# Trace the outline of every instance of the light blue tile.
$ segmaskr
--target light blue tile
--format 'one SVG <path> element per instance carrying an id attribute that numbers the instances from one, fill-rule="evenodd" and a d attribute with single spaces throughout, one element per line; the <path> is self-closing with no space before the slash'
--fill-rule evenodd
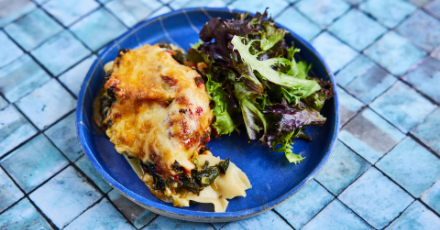
<path id="1" fill-rule="evenodd" d="M 440 21 L 429 15 L 422 10 L 418 10 L 412 15 L 403 22 L 397 29 L 399 33 L 406 37 L 419 47 L 428 51 L 432 50 L 440 44 Z"/>
<path id="2" fill-rule="evenodd" d="M 417 89 L 437 102 L 440 103 L 440 92 L 437 88 L 432 86 L 440 85 L 440 61 L 436 59 L 431 57 L 427 57 L 417 64 L 417 66 L 408 72 L 408 74 L 402 77 L 405 81 L 410 83 L 412 85 Z"/>
<path id="3" fill-rule="evenodd" d="M 337 79 L 338 83 L 342 86 L 349 92 L 354 95 L 358 98 L 363 102 L 367 104 L 373 101 L 376 97 L 380 95 L 393 85 L 397 80 L 396 78 L 389 74 L 383 69 L 377 65 L 367 57 L 360 55 L 337 74 Z"/>
<path id="4" fill-rule="evenodd" d="M 45 131 L 46 136 L 54 143 L 57 148 L 61 150 L 64 155 L 72 162 L 78 159 L 83 153 L 81 146 L 78 140 L 76 132 L 75 119 L 75 113 L 72 113 Z"/>
<path id="5" fill-rule="evenodd" d="M 373 60 L 380 64 L 384 68 L 388 70 L 391 73 L 397 76 L 403 75 L 407 70 L 421 58 L 426 55 L 426 52 L 421 50 L 412 44 L 401 36 L 392 31 L 386 34 L 374 44 L 364 51 L 365 54 Z"/>
<path id="6" fill-rule="evenodd" d="M 9 209 L 0 215 L 0 229 L 17 230 L 21 230 L 25 229 L 30 230 L 48 230 L 52 228 L 47 222 L 40 214 L 32 205 L 27 198 L 25 198 Z"/>
<path id="7" fill-rule="evenodd" d="M 21 56 L 24 52 L 8 38 L 6 34 L 2 31 L 0 31 L 0 51 L 1 49 L 0 56 L 0 68 L 12 62 Z"/>
<path id="8" fill-rule="evenodd" d="M 90 51 L 81 44 L 71 33 L 66 30 L 62 32 L 51 38 L 42 45 L 30 53 L 51 72 L 55 76 L 56 76 L 63 72 L 76 63 L 90 54 Z"/>
<path id="9" fill-rule="evenodd" d="M 6 26 L 6 25 L 22 16 L 36 8 L 36 4 L 29 0 L 12 0 L 14 1 L 2 0 L 4 1 L 0 1 L 0 9 L 2 9 L 1 13 L 0 14 L 0 28 Z"/>
<path id="10" fill-rule="evenodd" d="M 415 200 L 408 194 L 396 185 L 375 168 L 371 168 L 366 172 L 356 181 L 345 190 L 339 197 L 339 199 L 362 218 L 374 227 L 380 229 L 386 226 L 404 210 L 408 206 Z"/>
<path id="11" fill-rule="evenodd" d="M 279 206 L 274 209 L 296 229 L 300 229 L 316 215 L 320 211 L 331 201 L 335 198 L 320 185 L 314 180 L 312 180 L 303 188 L 291 198 L 290 198 Z"/>
<path id="12" fill-rule="evenodd" d="M 311 42 L 312 44 L 317 50 L 324 59 L 329 66 L 332 72 L 336 72 L 339 70 L 355 58 L 359 54 L 355 50 L 344 44 L 328 33 L 327 32 L 323 32 Z"/>
<path id="13" fill-rule="evenodd" d="M 427 117 L 425 121 L 414 128 L 411 132 L 411 133 L 425 144 L 428 146 L 439 155 L 440 155 L 440 129 L 437 127 L 440 127 L 440 110 L 438 107 L 434 112 Z"/>
<path id="14" fill-rule="evenodd" d="M 75 165 L 85 174 L 100 188 L 102 192 L 106 193 L 109 192 L 112 188 L 102 177 L 91 164 L 90 162 L 84 154 L 79 160 L 75 162 Z"/>
<path id="15" fill-rule="evenodd" d="M 237 9 L 247 11 L 254 13 L 258 12 L 263 13 L 266 8 L 269 7 L 269 16 L 275 17 L 288 6 L 288 2 L 281 0 L 273 0 L 269 1 L 263 0 L 241 0 L 239 1 L 235 1 L 231 3 L 228 7 L 228 8 L 233 9 Z"/>
<path id="16" fill-rule="evenodd" d="M 157 216 L 155 213 L 151 212 L 129 200 L 129 199 L 122 195 L 116 190 L 113 190 L 109 192 L 108 196 L 112 202 L 119 210 L 130 222 L 134 224 L 135 227 L 139 229 L 143 227 L 149 223 Z"/>
<path id="17" fill-rule="evenodd" d="M 111 12 L 117 17 L 128 27 L 132 27 L 141 21 L 146 18 L 155 10 L 159 8 L 162 4 L 157 1 L 153 0 L 146 1 L 138 0 L 116 0 L 109 2 L 105 5 L 107 9 Z"/>
<path id="18" fill-rule="evenodd" d="M 5 172 L 0 168 L 0 213 L 2 212 L 17 201 L 25 195 L 21 192 L 21 191 L 13 182 Z M 1 228 L 1 223 L 0 226 Z"/>
<path id="19" fill-rule="evenodd" d="M 37 9 L 22 18 L 7 26 L 4 30 L 22 47 L 27 51 L 31 50 L 39 45 L 49 38 L 62 30 L 62 27 L 54 20 L 47 15 L 42 9 Z"/>
<path id="20" fill-rule="evenodd" d="M 68 26 L 79 19 L 83 16 L 98 8 L 99 4 L 95 1 L 91 0 L 51 0 L 43 5 L 43 8 L 59 21 L 65 26 Z"/>
<path id="21" fill-rule="evenodd" d="M 50 80 L 51 78 L 31 57 L 26 54 L 17 60 L 6 66 L 0 70 L 0 91 L 10 102 L 14 102 L 18 100 L 24 96 L 30 93 L 37 88 Z"/>
<path id="22" fill-rule="evenodd" d="M 348 121 L 364 106 L 362 102 L 361 102 L 357 99 L 349 94 L 343 89 L 338 86 L 337 88 L 339 104 L 340 118 L 340 126 L 342 126 Z"/>
<path id="23" fill-rule="evenodd" d="M 440 218 L 437 216 L 418 201 L 416 201 L 398 218 L 386 229 L 388 230 L 411 229 L 437 230 L 440 225 Z"/>
<path id="24" fill-rule="evenodd" d="M 424 7 L 423 8 L 432 15 L 437 18 L 440 19 L 440 0 L 434 0 L 424 5 Z"/>
<path id="25" fill-rule="evenodd" d="M 341 0 L 302 0 L 295 4 L 298 10 L 308 17 L 317 24 L 322 27 L 325 27 L 331 23 L 337 18 L 345 13 L 351 6 L 345 2 Z"/>
<path id="26" fill-rule="evenodd" d="M 365 1 L 366 0 L 344 0 L 347 2 L 353 5 L 357 5 Z"/>
<path id="27" fill-rule="evenodd" d="M 55 174 L 60 170 L 65 167 L 68 163 L 67 159 L 54 147 L 44 135 L 40 134 L 4 158 L 0 162 L 1 165 L 21 188 L 27 193 L 31 191 Z"/>
<path id="28" fill-rule="evenodd" d="M 434 185 L 423 193 L 420 199 L 435 211 L 439 214 L 440 214 L 440 180 L 438 180 Z"/>
<path id="29" fill-rule="evenodd" d="M 2 97 L 0 95 L 0 110 L 4 109 L 5 107 L 9 105 L 8 101 L 7 101 Z"/>
<path id="30" fill-rule="evenodd" d="M 401 130 L 402 132 L 407 133 L 411 128 L 420 123 L 436 108 L 436 106 L 407 85 L 399 81 L 387 91 L 383 94 L 372 103 L 370 104 L 371 108 L 381 115 Z"/>
<path id="31" fill-rule="evenodd" d="M 226 7 L 227 4 L 226 1 L 218 0 L 200 0 L 196 1 L 188 0 L 174 0 L 169 4 L 171 8 L 175 10 L 183 8 L 198 7 Z"/>
<path id="32" fill-rule="evenodd" d="M 408 15 L 416 9 L 416 6 L 402 0 L 368 0 L 360 4 L 359 8 L 374 17 L 381 23 L 389 28 L 393 28 L 400 22 Z"/>
<path id="33" fill-rule="evenodd" d="M 214 227 L 216 230 L 220 230 L 221 228 L 227 224 L 229 224 L 227 222 L 225 223 L 211 223 Z"/>
<path id="34" fill-rule="evenodd" d="M 0 124 L 0 157 L 1 157 L 8 152 L 37 133 L 37 130 L 17 111 L 13 105 L 10 105 L 0 111 L 0 116 L 2 120 Z"/>
<path id="35" fill-rule="evenodd" d="M 380 160 L 376 165 L 381 170 L 415 197 L 420 197 L 423 192 L 434 184 L 440 177 L 440 160 L 425 148 L 409 137 L 408 137 L 401 142 L 389 153 Z"/>
<path id="36" fill-rule="evenodd" d="M 275 19 L 276 22 L 280 23 L 300 36 L 309 41 L 318 34 L 321 30 L 317 25 L 312 22 L 300 13 L 293 7 L 290 7 Z"/>
<path id="37" fill-rule="evenodd" d="M 157 218 L 150 224 L 146 227 L 142 229 L 145 230 L 162 230 L 175 229 L 196 230 L 213 230 L 212 226 L 206 223 L 200 223 L 183 221 L 175 219 L 168 218 L 163 216 L 160 216 Z"/>
<path id="38" fill-rule="evenodd" d="M 94 61 L 97 59 L 96 55 L 92 55 L 81 62 L 69 70 L 64 73 L 65 74 L 60 75 L 58 79 L 73 93 L 77 96 L 78 96 L 81 86 L 86 75 Z"/>
<path id="39" fill-rule="evenodd" d="M 148 19 L 153 18 L 157 16 L 162 15 L 166 13 L 171 12 L 171 9 L 167 6 L 163 6 L 161 7 L 148 16 Z"/>
<path id="40" fill-rule="evenodd" d="M 303 228 L 303 230 L 325 229 L 328 230 L 340 230 L 344 229 L 349 230 L 355 229 L 360 230 L 368 230 L 373 229 L 338 200 L 336 199 L 332 202 L 322 211 Z"/>
<path id="41" fill-rule="evenodd" d="M 37 89 L 27 96 L 18 101 L 16 104 L 21 111 L 41 130 L 45 129 L 45 128 L 53 123 L 59 119 L 67 113 L 75 108 L 76 102 L 74 98 L 54 79 L 49 81 L 49 82 Z"/>
<path id="42" fill-rule="evenodd" d="M 109 230 L 113 229 L 117 230 L 134 229 L 127 221 L 110 203 L 106 198 L 100 201 L 100 202 L 89 209 L 71 223 L 65 228 L 66 230 L 81 229 L 98 229 Z"/>
<path id="43" fill-rule="evenodd" d="M 368 17 L 363 13 L 355 9 L 353 9 L 340 18 L 335 22 L 329 26 L 328 30 L 355 49 L 361 51 L 368 46 L 374 42 L 380 36 L 387 31 L 387 29 L 375 21 Z"/>
<path id="44" fill-rule="evenodd" d="M 285 221 L 280 218 L 277 214 L 272 211 L 269 211 L 254 217 L 240 221 L 234 222 L 232 222 L 226 225 L 221 229 L 224 230 L 229 230 L 244 229 L 248 230 L 259 229 L 265 229 L 290 230 L 291 228 Z"/>
<path id="45" fill-rule="evenodd" d="M 123 34 L 127 29 L 123 24 L 118 21 L 115 17 L 102 8 L 94 12 L 73 25 L 70 28 L 78 38 L 82 40 L 85 44 L 93 50 L 96 51 L 109 42 Z"/>
<path id="46" fill-rule="evenodd" d="M 361 156 L 372 164 L 373 164 L 398 143 L 406 136 L 370 109 L 367 108 L 359 114 L 348 123 L 346 125 L 341 131 L 339 135 L 339 139 Z"/>
<path id="47" fill-rule="evenodd" d="M 422 6 L 426 4 L 428 2 L 432 0 L 406 0 L 411 3 L 412 3 L 417 6 Z"/>
<path id="48" fill-rule="evenodd" d="M 41 5 L 46 2 L 50 0 L 33 0 L 40 5 Z"/>
<path id="49" fill-rule="evenodd" d="M 338 141 L 332 154 L 330 158 L 323 169 L 318 174 L 315 179 L 319 182 L 332 193 L 337 196 L 348 186 L 367 170 L 371 165 L 366 161 L 357 155 L 340 141 Z"/>
<path id="50" fill-rule="evenodd" d="M 100 199 L 101 195 L 98 190 L 89 184 L 86 179 L 71 166 L 69 166 L 64 170 L 35 191 L 30 194 L 30 198 L 38 207 L 58 228 L 62 228 L 65 226 Z"/>
<path id="51" fill-rule="evenodd" d="M 440 46 L 439 46 L 433 50 L 430 55 L 438 60 L 440 60 Z"/>
<path id="52" fill-rule="evenodd" d="M 103 4 L 104 4 L 111 1 L 112 0 L 97 0 L 97 1 L 102 3 Z"/>

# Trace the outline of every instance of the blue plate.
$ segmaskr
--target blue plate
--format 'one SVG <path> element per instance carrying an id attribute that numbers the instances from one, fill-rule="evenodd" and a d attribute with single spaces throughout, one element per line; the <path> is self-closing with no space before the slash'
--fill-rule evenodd
<path id="1" fill-rule="evenodd" d="M 298 191 L 312 179 L 324 165 L 331 153 L 337 138 L 339 123 L 338 101 L 336 91 L 334 98 L 326 102 L 321 114 L 328 118 L 323 127 L 310 127 L 306 129 L 306 133 L 313 138 L 312 142 L 297 141 L 294 145 L 294 152 L 302 154 L 306 159 L 298 165 L 289 164 L 282 152 L 270 152 L 267 147 L 254 143 L 250 146 L 247 142 L 247 137 L 245 131 L 240 135 L 223 136 L 213 140 L 209 143 L 208 147 L 212 147 L 213 154 L 223 159 L 230 157 L 232 161 L 247 174 L 252 185 L 252 189 L 247 190 L 247 197 L 240 197 L 229 200 L 229 205 L 225 213 L 214 213 L 212 204 L 196 204 L 186 208 L 178 208 L 168 203 L 163 202 L 153 196 L 145 185 L 141 182 L 123 156 L 117 153 L 107 137 L 94 123 L 92 118 L 93 110 L 93 101 L 102 85 L 104 76 L 103 65 L 115 59 L 120 48 L 135 48 L 144 44 L 167 43 L 177 44 L 185 50 L 198 41 L 198 32 L 211 17 L 231 18 L 235 16 L 236 11 L 214 8 L 210 9 L 197 8 L 176 11 L 142 22 L 114 41 L 101 53 L 88 72 L 80 91 L 76 112 L 76 122 L 78 137 L 85 153 L 92 164 L 107 182 L 124 195 L 147 209 L 161 215 L 184 220 L 202 222 L 218 222 L 233 221 L 251 217 L 269 210 L 280 204 Z M 301 49 L 300 57 L 313 65 L 311 73 L 316 77 L 335 82 L 332 73 L 321 57 L 311 45 L 290 30 L 286 37 L 287 44 L 294 42 L 295 46 Z"/>

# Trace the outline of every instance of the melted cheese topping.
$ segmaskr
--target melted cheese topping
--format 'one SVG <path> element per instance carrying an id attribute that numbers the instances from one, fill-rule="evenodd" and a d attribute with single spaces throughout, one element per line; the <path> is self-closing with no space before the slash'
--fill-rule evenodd
<path id="1" fill-rule="evenodd" d="M 113 124 L 105 131 L 119 153 L 125 153 L 130 156 L 137 157 L 144 162 L 150 160 L 156 163 L 165 174 L 174 174 L 170 167 L 175 161 L 188 170 L 195 167 L 189 159 L 203 144 L 201 138 L 210 133 L 210 126 L 213 116 L 209 106 L 210 100 L 203 83 L 196 84 L 196 78 L 201 76 L 194 70 L 176 62 L 168 51 L 156 45 L 146 45 L 138 49 L 131 50 L 119 56 L 114 62 L 112 75 L 105 85 L 105 89 L 112 89 L 118 102 L 113 103 L 105 122 Z"/>

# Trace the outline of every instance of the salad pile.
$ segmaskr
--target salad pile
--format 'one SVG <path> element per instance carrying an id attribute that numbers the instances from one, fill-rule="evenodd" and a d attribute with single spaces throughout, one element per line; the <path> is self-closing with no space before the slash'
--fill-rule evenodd
<path id="1" fill-rule="evenodd" d="M 287 45 L 284 39 L 287 30 L 277 28 L 271 18 L 267 19 L 267 11 L 262 14 L 258 12 L 254 17 L 249 17 L 248 13 L 237 14 L 236 18 L 231 20 L 216 18 L 211 18 L 204 26 L 199 35 L 201 42 L 192 46 L 187 52 L 185 64 L 195 67 L 202 75 L 211 100 L 212 108 L 215 119 L 212 125 L 215 136 L 230 134 L 235 131 L 240 132 L 240 127 L 244 126 L 250 141 L 258 139 L 260 143 L 269 146 L 271 150 L 284 152 L 289 162 L 297 164 L 304 159 L 301 155 L 293 153 L 291 145 L 294 139 L 299 138 L 310 140 L 304 131 L 304 127 L 314 125 L 323 125 L 327 119 L 320 114 L 325 101 L 332 97 L 334 93 L 331 82 L 312 78 L 307 75 L 312 66 L 303 61 L 295 61 L 295 54 L 301 51 L 292 45 Z"/>

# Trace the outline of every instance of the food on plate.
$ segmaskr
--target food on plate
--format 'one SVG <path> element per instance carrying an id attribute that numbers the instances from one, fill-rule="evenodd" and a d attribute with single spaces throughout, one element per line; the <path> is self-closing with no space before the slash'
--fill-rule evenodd
<path id="1" fill-rule="evenodd" d="M 174 58 L 178 58 L 183 52 L 172 46 L 146 45 L 140 48 L 131 50 L 120 50 L 117 58 L 105 66 L 108 77 L 100 98 L 97 102 L 99 110 L 95 119 L 104 129 L 114 146 L 117 152 L 124 154 L 129 158 L 139 159 L 139 161 L 131 160 L 132 165 L 138 166 L 141 178 L 147 185 L 155 196 L 167 202 L 172 202 L 177 206 L 189 206 L 189 200 L 204 203 L 213 203 L 216 212 L 224 212 L 230 199 L 237 196 L 246 196 L 245 190 L 251 187 L 247 176 L 233 163 L 229 159 L 223 160 L 213 156 L 205 146 L 210 139 L 211 124 L 213 117 L 209 104 L 210 100 L 203 81 L 198 72 L 177 62 Z"/>

